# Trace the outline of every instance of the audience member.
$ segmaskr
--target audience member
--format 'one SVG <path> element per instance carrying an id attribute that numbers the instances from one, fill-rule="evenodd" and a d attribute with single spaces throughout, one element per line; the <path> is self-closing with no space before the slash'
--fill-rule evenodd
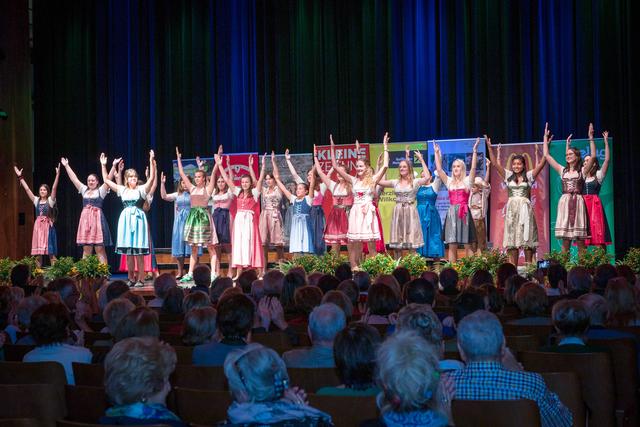
<path id="1" fill-rule="evenodd" d="M 502 291 L 506 286 L 506 280 L 510 277 L 518 274 L 516 266 L 508 262 L 506 262 L 499 265 L 496 270 L 496 287 Z"/>
<path id="2" fill-rule="evenodd" d="M 546 315 L 548 307 L 548 298 L 544 288 L 537 283 L 532 281 L 524 284 L 518 291 L 515 296 L 515 301 L 521 313 L 521 318 L 512 320 L 507 323 L 517 325 L 552 325 L 551 319 Z"/>
<path id="3" fill-rule="evenodd" d="M 128 291 L 120 296 L 119 298 L 126 299 L 132 303 L 136 307 L 146 307 L 146 302 L 144 298 L 141 294 L 135 293 L 131 291 Z"/>
<path id="4" fill-rule="evenodd" d="M 336 290 L 340 282 L 340 280 L 333 275 L 326 274 L 322 276 L 318 282 L 318 287 L 322 292 L 324 294 L 332 290 Z"/>
<path id="5" fill-rule="evenodd" d="M 333 290 L 326 293 L 322 298 L 321 303 L 332 303 L 336 305 L 342 309 L 345 314 L 348 323 L 353 316 L 353 306 L 347 295 L 342 292 L 337 290 Z"/>
<path id="6" fill-rule="evenodd" d="M 251 297 L 256 303 L 262 299 L 265 295 L 265 291 L 263 279 L 257 279 L 252 282 L 250 295 Z"/>
<path id="7" fill-rule="evenodd" d="M 161 311 L 164 314 L 176 315 L 180 315 L 184 313 L 183 306 L 182 304 L 184 299 L 184 292 L 181 287 L 176 286 L 170 288 L 167 292 L 164 299 Z"/>
<path id="8" fill-rule="evenodd" d="M 274 269 L 266 272 L 262 278 L 264 286 L 264 291 L 267 296 L 278 296 L 281 294 L 283 285 L 284 274 L 279 270 Z"/>
<path id="9" fill-rule="evenodd" d="M 411 279 L 411 275 L 409 271 L 406 267 L 401 266 L 397 266 L 393 271 L 392 274 L 400 286 L 401 290 L 403 288 L 405 284 L 409 282 Z"/>
<path id="10" fill-rule="evenodd" d="M 399 302 L 401 297 L 402 293 L 400 285 L 394 276 L 389 274 L 381 274 L 375 280 L 374 284 L 382 284 L 387 286 L 392 289 L 396 296 Z"/>
<path id="11" fill-rule="evenodd" d="M 287 323 L 295 325 L 299 325 L 308 323 L 308 318 L 313 309 L 321 304 L 323 295 L 321 290 L 317 287 L 309 286 L 308 285 L 296 289 L 294 295 L 294 308 L 295 316 L 287 316 Z"/>
<path id="12" fill-rule="evenodd" d="M 233 282 L 232 278 L 228 277 L 217 277 L 212 283 L 210 290 L 210 297 L 213 304 L 217 304 L 222 294 L 226 289 L 233 288 Z"/>
<path id="13" fill-rule="evenodd" d="M 40 296 L 30 296 L 23 299 L 18 306 L 16 310 L 16 315 L 19 329 L 23 333 L 27 333 L 21 338 L 17 339 L 16 344 L 19 345 L 35 345 L 36 343 L 30 332 L 31 318 L 34 312 L 39 308 L 47 304 L 47 300 Z"/>
<path id="14" fill-rule="evenodd" d="M 39 287 L 30 285 L 31 276 L 30 267 L 26 264 L 17 264 L 12 267 L 10 274 L 10 282 L 13 287 L 18 287 L 23 289 L 25 293 L 25 296 L 31 296 L 35 291 Z"/>
<path id="15" fill-rule="evenodd" d="M 636 296 L 633 288 L 627 283 L 626 279 L 619 277 L 615 277 L 609 280 L 604 293 L 604 298 L 606 299 L 608 312 L 606 325 L 611 327 L 630 326 L 636 326 L 640 325 L 640 319 L 638 315 L 636 300 Z"/>
<path id="16" fill-rule="evenodd" d="M 157 338 L 160 336 L 159 319 L 158 313 L 154 310 L 147 307 L 138 307 L 127 313 L 117 325 L 115 331 L 111 332 L 116 343 L 126 338 L 135 337 L 153 337 Z"/>
<path id="17" fill-rule="evenodd" d="M 615 339 L 630 338 L 637 342 L 637 340 L 634 334 L 612 329 L 605 327 L 607 316 L 607 301 L 603 296 L 593 293 L 588 293 L 579 297 L 578 300 L 583 303 L 589 317 L 589 328 L 587 332 L 587 339 Z"/>
<path id="18" fill-rule="evenodd" d="M 195 308 L 207 307 L 211 307 L 211 302 L 208 293 L 200 292 L 192 292 L 185 296 L 182 303 L 182 306 L 185 314 L 191 310 Z"/>
<path id="19" fill-rule="evenodd" d="M 106 325 L 100 332 L 113 334 L 116 331 L 119 324 L 126 315 L 136 309 L 136 307 L 130 300 L 123 298 L 117 298 L 108 303 L 103 312 L 103 317 Z"/>
<path id="20" fill-rule="evenodd" d="M 356 271 L 353 275 L 353 279 L 357 285 L 360 292 L 367 292 L 371 284 L 371 279 L 369 273 L 365 271 Z"/>
<path id="21" fill-rule="evenodd" d="M 362 321 L 368 324 L 382 325 L 395 323 L 395 319 L 399 308 L 399 297 L 390 286 L 380 283 L 376 283 L 370 287 L 368 294 L 367 305 L 367 310 Z"/>
<path id="22" fill-rule="evenodd" d="M 485 294 L 485 304 L 488 310 L 493 313 L 502 313 L 504 306 L 504 300 L 502 294 L 497 287 L 491 284 L 484 284 L 478 289 Z"/>
<path id="23" fill-rule="evenodd" d="M 473 274 L 470 279 L 469 286 L 473 288 L 480 288 L 482 285 L 487 284 L 494 285 L 493 277 L 490 272 L 484 269 L 477 269 Z"/>
<path id="24" fill-rule="evenodd" d="M 306 285 L 305 277 L 300 274 L 291 271 L 285 275 L 282 282 L 282 291 L 280 295 L 280 301 L 285 311 L 285 314 L 291 313 L 295 313 L 295 305 L 294 298 L 295 290 L 302 287 Z"/>
<path id="25" fill-rule="evenodd" d="M 204 292 L 205 294 L 209 295 L 210 288 L 211 282 L 211 270 L 209 266 L 205 264 L 199 264 L 194 267 L 192 276 L 194 284 L 194 286 L 188 291 L 192 293 L 198 291 Z"/>
<path id="26" fill-rule="evenodd" d="M 546 346 L 541 349 L 541 351 L 564 353 L 585 353 L 599 351 L 606 351 L 606 349 L 586 345 L 587 332 L 591 321 L 583 302 L 579 300 L 560 300 L 552 307 L 552 313 L 553 325 L 558 335 L 558 341 L 556 345 Z"/>
<path id="27" fill-rule="evenodd" d="M 442 295 L 449 297 L 451 299 L 455 299 L 460 292 L 458 288 L 458 284 L 459 276 L 456 270 L 452 268 L 445 268 L 440 271 L 439 277 L 439 281 L 442 288 Z"/>
<path id="28" fill-rule="evenodd" d="M 571 299 L 575 299 L 590 292 L 592 287 L 592 277 L 588 270 L 584 267 L 576 266 L 571 269 L 567 274 L 567 286 L 568 290 L 567 297 Z M 555 295 L 561 295 L 558 291 Z"/>
<path id="29" fill-rule="evenodd" d="M 125 293 L 129 291 L 129 287 L 125 281 L 119 280 L 114 280 L 107 286 L 106 291 L 106 297 L 107 303 L 119 297 Z"/>
<path id="30" fill-rule="evenodd" d="M 318 287 L 320 279 L 325 276 L 325 274 L 321 272 L 314 272 L 310 274 L 309 273 L 307 280 L 309 286 L 313 286 Z"/>
<path id="31" fill-rule="evenodd" d="M 147 306 L 151 308 L 162 308 L 164 300 L 169 289 L 178 285 L 175 278 L 172 274 L 166 273 L 158 275 L 153 281 L 153 285 L 155 298 L 148 302 Z"/>
<path id="32" fill-rule="evenodd" d="M 548 278 L 549 288 L 547 288 L 547 296 L 559 296 L 563 294 L 567 287 L 568 276 L 567 271 L 564 266 L 558 263 L 554 263 L 549 266 L 547 276 Z"/>
<path id="33" fill-rule="evenodd" d="M 251 285 L 253 281 L 258 279 L 258 273 L 253 269 L 249 269 L 243 271 L 240 275 L 237 280 L 237 286 L 241 289 L 244 294 L 250 294 L 251 290 Z"/>
<path id="34" fill-rule="evenodd" d="M 624 277 L 627 281 L 627 283 L 631 286 L 635 286 L 636 281 L 637 279 L 635 274 L 633 270 L 630 266 L 623 264 L 621 264 L 616 266 L 619 277 Z"/>
<path id="35" fill-rule="evenodd" d="M 467 289 L 456 298 L 453 303 L 453 317 L 456 325 L 458 325 L 464 317 L 480 310 L 485 310 L 486 305 L 483 295 L 477 291 L 471 289 Z"/>
<path id="36" fill-rule="evenodd" d="M 335 270 L 334 276 L 341 282 L 345 280 L 351 280 L 353 277 L 353 273 L 351 267 L 349 263 L 341 263 Z"/>
<path id="37" fill-rule="evenodd" d="M 193 346 L 206 344 L 213 341 L 216 333 L 216 322 L 217 312 L 213 307 L 209 306 L 193 307 L 186 313 L 184 318 L 181 338 L 184 346 Z"/>
<path id="38" fill-rule="evenodd" d="M 420 304 L 426 304 L 430 306 L 435 305 L 436 289 L 433 283 L 423 278 L 416 278 L 406 283 L 406 284 L 403 290 L 403 300 L 405 304 L 409 304 L 413 303 Z"/>
<path id="39" fill-rule="evenodd" d="M 593 280 L 593 286 L 592 291 L 601 295 L 605 293 L 609 280 L 618 277 L 618 273 L 616 267 L 610 264 L 602 264 L 597 267 L 594 273 Z"/>
<path id="40" fill-rule="evenodd" d="M 505 287 L 503 295 L 505 303 L 505 307 L 516 307 L 515 300 L 515 296 L 517 292 L 523 284 L 528 282 L 527 279 L 519 275 L 513 275 L 508 278 L 505 283 Z"/>
<path id="41" fill-rule="evenodd" d="M 337 290 L 344 293 L 348 297 L 353 307 L 356 311 L 359 300 L 359 295 L 360 295 L 357 283 L 353 279 L 349 279 L 341 282 L 338 286 Z"/>

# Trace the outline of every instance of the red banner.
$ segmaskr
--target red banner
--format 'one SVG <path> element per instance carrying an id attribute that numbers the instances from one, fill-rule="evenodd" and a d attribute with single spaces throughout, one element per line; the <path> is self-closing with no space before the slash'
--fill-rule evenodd
<path id="1" fill-rule="evenodd" d="M 536 179 L 532 186 L 531 199 L 537 225 L 539 245 L 537 250 L 539 254 L 546 254 L 549 250 L 549 175 L 549 169 L 546 165 Z M 490 240 L 495 248 L 505 249 L 502 246 L 505 221 L 505 214 L 508 192 L 504 181 L 497 172 L 496 168 L 492 166 L 490 179 L 492 186 L 490 198 Z M 506 168 L 510 166 L 512 155 L 521 154 L 525 157 L 527 170 L 531 170 L 535 165 L 535 143 L 515 144 L 502 145 L 501 149 L 502 165 Z M 519 264 L 524 264 L 524 255 L 521 251 L 520 255 Z"/>

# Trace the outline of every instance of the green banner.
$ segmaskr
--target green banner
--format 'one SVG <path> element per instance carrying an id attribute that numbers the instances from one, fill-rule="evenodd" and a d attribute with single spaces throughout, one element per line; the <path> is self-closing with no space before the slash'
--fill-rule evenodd
<path id="1" fill-rule="evenodd" d="M 607 246 L 608 254 L 615 255 L 614 214 L 613 179 L 612 175 L 614 171 L 613 158 L 610 156 L 608 171 L 604 180 L 599 194 L 611 234 L 611 238 L 612 244 Z M 555 238 L 555 226 L 557 211 L 558 201 L 562 194 L 562 188 L 561 177 L 553 171 L 550 171 L 550 222 L 551 250 L 561 250 L 561 241 Z M 562 165 L 566 164 L 565 157 L 565 141 L 553 141 L 550 147 L 550 154 Z M 579 140 L 572 140 L 571 146 L 580 149 L 583 158 L 590 152 L 588 139 L 581 139 Z M 597 155 L 600 165 L 603 164 L 605 155 L 604 140 L 601 138 L 595 139 Z M 609 138 L 609 143 L 610 153 L 612 153 L 613 138 Z M 575 252 L 575 247 L 573 247 L 571 252 Z"/>

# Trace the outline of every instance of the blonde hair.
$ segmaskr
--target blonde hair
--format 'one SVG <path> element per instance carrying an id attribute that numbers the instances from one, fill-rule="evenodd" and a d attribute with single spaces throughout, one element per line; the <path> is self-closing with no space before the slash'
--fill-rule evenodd
<path id="1" fill-rule="evenodd" d="M 135 337 L 125 339 L 115 344 L 105 358 L 105 376 L 104 381 L 106 394 L 114 405 L 124 405 L 146 400 L 146 398 L 160 392 L 164 387 L 176 365 L 177 359 L 174 349 L 169 345 L 151 337 Z"/>
<path id="2" fill-rule="evenodd" d="M 467 175 L 466 166 L 464 160 L 457 158 L 452 162 L 451 179 L 455 181 L 456 182 L 461 182 L 465 179 Z M 456 163 L 460 163 L 461 165 L 461 176 L 459 180 L 453 175 L 453 167 Z"/>
<path id="3" fill-rule="evenodd" d="M 408 168 L 408 172 L 407 176 L 409 184 L 410 184 L 410 188 L 413 188 L 413 184 L 414 176 L 413 167 L 409 161 L 405 159 L 401 160 L 398 165 L 400 166 L 401 163 L 406 163 Z M 398 182 L 402 181 L 404 179 L 399 174 L 398 178 Z"/>

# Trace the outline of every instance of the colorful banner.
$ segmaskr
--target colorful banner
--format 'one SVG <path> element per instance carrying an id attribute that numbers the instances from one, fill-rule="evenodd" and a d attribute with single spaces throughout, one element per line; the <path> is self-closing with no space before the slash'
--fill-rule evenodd
<path id="1" fill-rule="evenodd" d="M 223 162 L 226 169 L 228 155 L 229 157 L 235 185 L 239 187 L 241 176 L 249 174 L 249 157 L 253 155 L 253 170 L 257 179 L 259 173 L 260 159 L 256 153 L 236 153 L 232 154 L 223 154 Z M 186 175 L 192 177 L 198 168 L 196 159 L 184 159 L 183 157 L 182 162 L 183 169 Z M 206 172 L 208 179 L 215 164 L 214 158 L 209 157 L 200 159 L 203 163 L 203 170 Z M 180 179 L 176 160 L 173 160 L 173 180 L 177 183 Z M 173 191 L 167 188 L 167 191 Z"/>
<path id="2" fill-rule="evenodd" d="M 539 247 L 537 251 L 540 256 L 549 252 L 549 169 L 546 165 L 539 174 L 532 186 L 531 199 L 538 230 Z M 489 214 L 490 228 L 489 239 L 495 248 L 505 249 L 502 246 L 504 229 L 506 204 L 508 200 L 508 192 L 504 180 L 498 173 L 496 167 L 491 167 L 490 182 L 492 186 Z M 514 154 L 521 154 L 526 158 L 526 171 L 535 168 L 535 146 L 539 146 L 540 156 L 542 156 L 542 146 L 538 143 L 522 143 L 520 144 L 506 144 L 501 147 L 502 166 L 508 169 Z M 524 264 L 524 254 L 521 250 L 519 263 Z"/>
<path id="3" fill-rule="evenodd" d="M 613 156 L 610 157 L 607 175 L 604 180 L 599 194 L 611 234 L 611 240 L 615 243 L 614 228 L 614 212 L 613 179 L 612 174 L 614 173 Z M 561 177 L 554 171 L 552 171 L 550 181 L 550 210 L 551 250 L 561 250 L 561 241 L 555 238 L 555 221 L 557 213 L 558 200 L 562 194 L 562 188 Z M 565 154 L 565 141 L 552 141 L 550 148 L 550 154 L 562 165 L 566 165 Z M 590 154 L 589 141 L 586 139 L 572 140 L 571 146 L 580 149 L 583 158 Z M 601 138 L 595 139 L 597 155 L 600 165 L 604 163 L 604 140 Z M 608 254 L 615 255 L 615 246 L 613 243 L 607 246 Z M 609 137 L 609 148 L 612 153 L 613 139 Z M 571 249 L 575 253 L 575 247 Z"/>

